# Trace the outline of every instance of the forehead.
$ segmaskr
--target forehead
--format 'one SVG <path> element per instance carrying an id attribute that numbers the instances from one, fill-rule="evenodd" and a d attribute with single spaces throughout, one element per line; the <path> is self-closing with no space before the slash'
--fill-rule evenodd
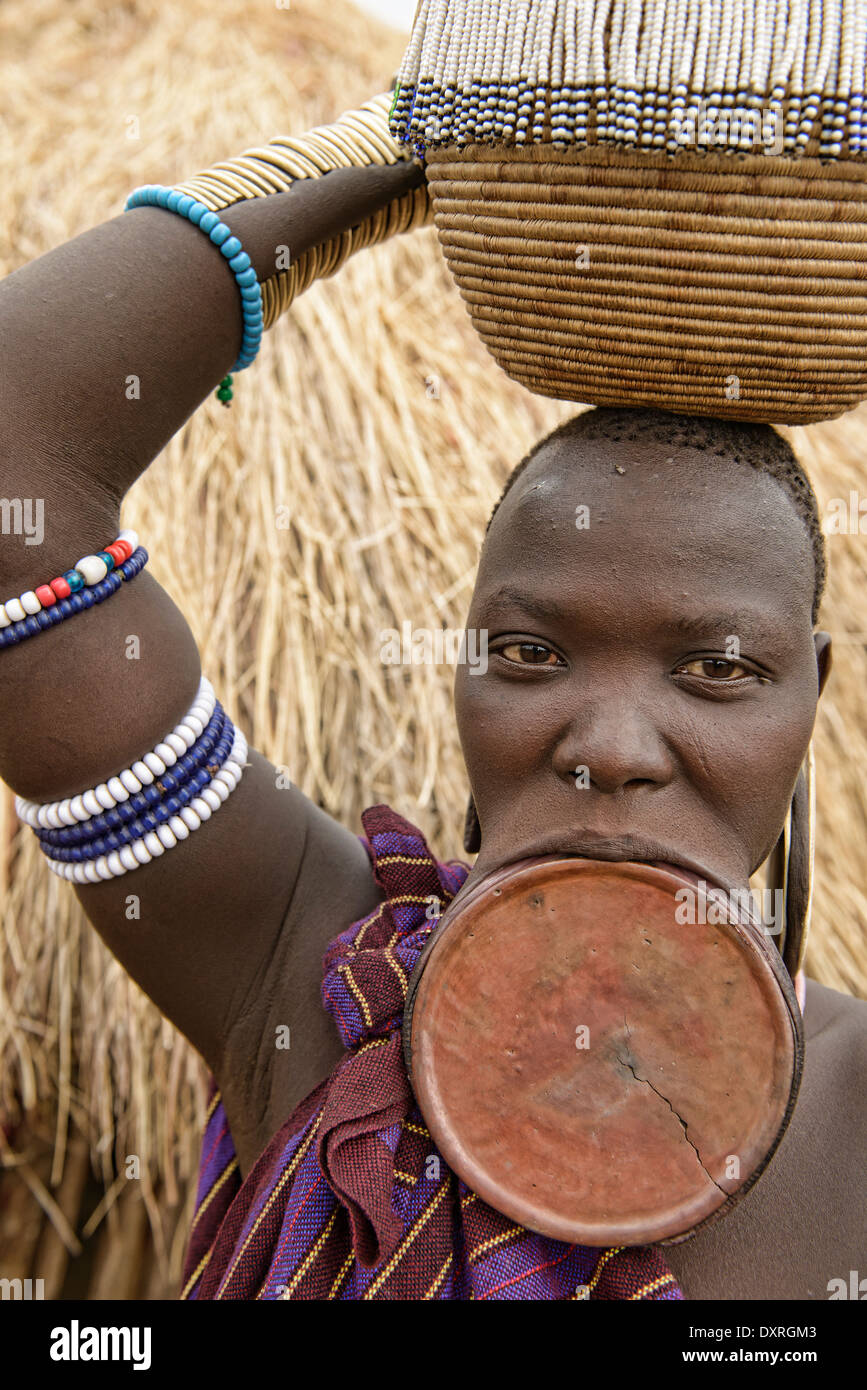
<path id="1" fill-rule="evenodd" d="M 507 575 L 532 589 L 571 594 L 577 603 L 587 603 L 592 595 L 620 603 L 681 600 L 686 608 L 718 602 L 721 597 L 788 619 L 811 617 L 815 568 L 807 530 L 786 489 L 774 478 L 724 456 L 653 441 L 612 441 L 560 440 L 542 450 L 525 469 L 500 505 L 483 549 L 475 597 L 493 594 Z"/>

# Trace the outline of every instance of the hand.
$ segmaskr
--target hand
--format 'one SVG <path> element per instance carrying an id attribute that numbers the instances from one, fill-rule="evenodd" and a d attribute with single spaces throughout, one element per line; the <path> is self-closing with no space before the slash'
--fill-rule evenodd
<path id="1" fill-rule="evenodd" d="M 335 169 L 317 178 L 299 179 L 285 192 L 240 201 L 219 212 L 220 217 L 240 239 L 261 282 L 276 274 L 277 247 L 288 246 L 292 259 L 368 219 L 392 201 L 425 184 L 424 168 L 419 161 L 413 159 L 386 166 L 376 165 Z"/>

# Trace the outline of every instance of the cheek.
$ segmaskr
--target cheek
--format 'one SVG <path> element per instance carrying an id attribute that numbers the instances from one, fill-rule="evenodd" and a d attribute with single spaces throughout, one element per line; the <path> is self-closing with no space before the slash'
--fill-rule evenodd
<path id="1" fill-rule="evenodd" d="M 777 697 L 751 705 L 707 705 L 679 735 L 680 759 L 685 773 L 705 803 L 715 807 L 729 825 L 737 827 L 744 842 L 760 848 L 780 827 L 786 815 L 794 785 L 809 744 L 815 713 L 815 694 L 811 697 L 807 682 L 804 689 L 794 689 L 789 693 L 777 692 Z"/>
<path id="2" fill-rule="evenodd" d="M 457 724 L 467 770 L 475 786 L 480 789 L 489 779 L 501 782 L 504 777 L 516 779 L 536 767 L 548 742 L 547 734 L 551 726 L 551 711 L 539 688 L 496 681 L 489 674 L 475 676 L 459 667 L 454 693 Z"/>

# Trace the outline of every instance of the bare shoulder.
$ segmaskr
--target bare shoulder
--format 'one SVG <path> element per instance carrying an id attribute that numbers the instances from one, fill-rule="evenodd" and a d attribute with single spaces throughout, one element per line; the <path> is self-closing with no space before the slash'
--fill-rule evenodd
<path id="1" fill-rule="evenodd" d="M 807 1046 L 834 1047 L 843 1044 L 854 1049 L 863 1065 L 867 1062 L 867 1001 L 822 985 L 808 978 L 804 1015 L 805 1031 Z"/>
<path id="2" fill-rule="evenodd" d="M 818 1118 L 823 1116 L 830 1130 L 837 1134 L 841 1146 L 835 1166 L 846 1165 L 855 1181 L 858 1162 L 862 1175 L 867 1144 L 867 1001 L 829 988 L 808 979 L 804 1016 L 806 1046 L 805 1051 L 804 1087 L 806 1091 L 806 1108 Z"/>
<path id="3" fill-rule="evenodd" d="M 740 1203 L 727 1215 L 685 1243 L 665 1251 L 688 1299 L 828 1299 L 839 1278 L 848 1280 L 852 1269 L 867 1277 L 867 1209 L 862 1192 L 867 1157 L 867 1003 L 808 980 L 804 1015 L 806 1044 L 804 1070 L 799 1096 L 788 1128 L 770 1165 Z"/>

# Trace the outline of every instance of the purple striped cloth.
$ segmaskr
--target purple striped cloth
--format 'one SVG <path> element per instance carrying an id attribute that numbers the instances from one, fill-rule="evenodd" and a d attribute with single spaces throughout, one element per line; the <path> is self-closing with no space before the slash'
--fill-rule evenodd
<path id="1" fill-rule="evenodd" d="M 431 1138 L 410 1089 L 402 1060 L 400 1033 L 408 978 L 442 911 L 464 882 L 469 868 L 459 861 L 437 862 L 420 831 L 385 805 L 363 812 L 364 844 L 385 899 L 376 910 L 337 937 L 325 955 L 322 1003 L 335 1020 L 347 1052 L 332 1073 L 290 1116 L 242 1182 L 224 1106 L 212 1081 L 193 1226 L 186 1255 L 182 1299 L 540 1299 L 675 1300 L 684 1297 L 657 1247 L 634 1247 L 605 1250 L 565 1244 L 526 1230 L 484 1203 L 447 1166 Z"/>

